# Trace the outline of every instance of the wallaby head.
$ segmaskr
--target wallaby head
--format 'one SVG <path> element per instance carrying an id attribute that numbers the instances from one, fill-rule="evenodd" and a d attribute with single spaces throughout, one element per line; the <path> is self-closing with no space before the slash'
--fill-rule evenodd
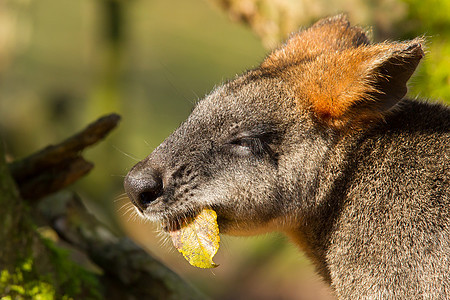
<path id="1" fill-rule="evenodd" d="M 260 66 L 219 87 L 198 103 L 189 118 L 151 154 L 132 169 L 125 180 L 125 188 L 135 206 L 148 218 L 169 224 L 192 214 L 205 207 L 211 207 L 217 211 L 221 233 L 242 234 L 285 228 L 296 225 L 305 207 L 311 205 L 310 194 L 315 192 L 320 164 L 335 136 L 349 130 L 365 129 L 384 117 L 406 93 L 406 84 L 423 55 L 421 40 L 399 43 L 386 43 L 371 45 L 364 31 L 358 27 L 351 27 L 345 16 L 341 16 L 319 21 L 310 28 L 291 37 L 284 46 L 270 54 Z"/>
<path id="2" fill-rule="evenodd" d="M 316 261 L 319 271 L 327 281 L 332 281 L 333 270 L 329 265 L 333 257 L 328 250 L 337 239 L 333 237 L 338 221 L 349 196 L 357 185 L 368 189 L 369 183 L 362 183 L 363 178 L 373 178 L 376 171 L 358 177 L 349 171 L 349 165 L 354 166 L 355 174 L 363 174 L 364 167 L 357 165 L 367 157 L 348 154 L 364 144 L 364 138 L 389 129 L 378 129 L 390 123 L 397 111 L 407 111 L 411 101 L 405 104 L 406 84 L 424 55 L 422 38 L 404 42 L 386 42 L 373 45 L 362 28 L 351 26 L 344 15 L 319 21 L 309 28 L 294 35 L 282 46 L 270 54 L 260 66 L 220 86 L 198 103 L 186 121 L 145 159 L 134 166 L 125 179 L 125 188 L 132 202 L 145 217 L 161 223 L 169 230 L 204 208 L 211 208 L 217 212 L 220 233 L 245 235 L 277 230 L 288 233 Z M 354 216 L 357 208 L 351 208 L 347 214 Z M 380 149 L 389 149 L 386 145 L 379 145 Z"/>

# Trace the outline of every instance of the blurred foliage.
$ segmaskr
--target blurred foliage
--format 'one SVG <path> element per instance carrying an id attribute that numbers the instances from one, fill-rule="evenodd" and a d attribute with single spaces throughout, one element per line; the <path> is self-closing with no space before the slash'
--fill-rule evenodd
<path id="1" fill-rule="evenodd" d="M 413 80 L 413 84 L 411 84 L 411 94 L 420 98 L 439 100 L 450 104 L 450 43 L 439 38 L 431 38 L 428 47 L 425 61 L 419 69 Z"/>
<path id="2" fill-rule="evenodd" d="M 404 0 L 408 5 L 409 9 L 405 24 L 401 33 L 405 38 L 412 38 L 419 35 L 425 35 L 428 41 L 426 57 L 415 77 L 412 85 L 411 94 L 426 98 L 435 99 L 450 103 L 450 1 L 444 0 L 433 0 L 429 1 L 411 0 Z"/>
<path id="3" fill-rule="evenodd" d="M 351 16 L 353 21 L 359 24 L 370 24 L 375 26 L 376 30 L 376 37 L 383 37 L 392 31 L 395 22 L 402 20 L 406 13 L 405 4 L 400 1 L 387 0 L 377 1 L 345 0 L 321 0 L 309 1 L 305 0 L 301 1 L 297 0 L 208 0 L 225 10 L 231 19 L 248 25 L 261 39 L 266 48 L 274 48 L 291 33 L 297 31 L 300 27 L 304 27 L 322 17 L 344 12 L 348 12 Z"/>
<path id="4" fill-rule="evenodd" d="M 446 0 L 430 0 L 426 1 L 414 0 L 404 0 L 404 2 L 408 4 L 408 15 L 406 21 L 414 24 L 411 34 L 422 32 L 423 35 L 423 30 L 426 30 L 425 34 L 435 34 L 448 35 L 450 32 L 450 17 L 449 13 L 450 9 L 450 2 Z"/>
<path id="5" fill-rule="evenodd" d="M 192 0 L 186 1 L 168 0 L 136 1 L 102 0 L 2 0 L 0 6 L 0 137 L 5 143 L 10 160 L 21 157 L 47 145 L 62 140 L 99 116 L 113 111 L 122 115 L 123 121 L 119 129 L 106 142 L 87 153 L 87 158 L 96 164 L 94 171 L 74 187 L 97 216 L 117 225 L 117 230 L 123 230 L 153 252 L 165 262 L 217 299 L 230 299 L 230 287 L 249 298 L 272 299 L 283 289 L 285 298 L 317 299 L 317 293 L 308 298 L 304 293 L 321 284 L 311 283 L 311 267 L 303 256 L 278 235 L 251 239 L 223 238 L 216 260 L 221 266 L 213 271 L 194 270 L 175 252 L 161 246 L 152 226 L 133 220 L 129 213 L 130 207 L 126 199 L 121 198 L 123 177 L 133 164 L 147 155 L 187 117 L 195 102 L 216 85 L 256 65 L 263 59 L 266 49 L 274 47 L 291 32 L 324 16 L 347 11 L 353 23 L 372 27 L 374 40 L 414 38 L 423 34 L 428 38 L 427 55 L 410 85 L 412 96 L 450 101 L 450 2 L 446 0 L 369 0 Z M 303 284 L 291 278 L 304 278 Z M 246 25 L 228 21 L 229 17 Z"/>

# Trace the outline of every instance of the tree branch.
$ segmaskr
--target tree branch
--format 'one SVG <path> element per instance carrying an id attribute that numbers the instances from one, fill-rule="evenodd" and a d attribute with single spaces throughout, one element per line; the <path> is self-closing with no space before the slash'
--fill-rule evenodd
<path id="1" fill-rule="evenodd" d="M 83 130 L 62 142 L 56 145 L 51 145 L 38 152 L 18 161 L 13 162 L 9 165 L 10 171 L 19 188 L 22 198 L 29 200 L 37 200 L 58 190 L 62 189 L 85 175 L 93 168 L 93 164 L 85 160 L 80 154 L 82 150 L 104 138 L 111 130 L 115 128 L 120 120 L 120 116 L 116 114 L 112 114 L 101 118 L 88 126 Z"/>

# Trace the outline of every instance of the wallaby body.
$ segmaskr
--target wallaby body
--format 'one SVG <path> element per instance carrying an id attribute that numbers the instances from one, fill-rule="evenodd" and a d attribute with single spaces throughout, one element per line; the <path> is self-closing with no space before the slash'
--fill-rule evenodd
<path id="1" fill-rule="evenodd" d="M 404 99 L 406 84 L 423 55 L 421 39 L 400 43 L 370 44 L 362 28 L 350 26 L 345 15 L 323 20 L 294 36 L 282 47 L 270 54 L 260 66 L 219 87 L 199 103 L 187 120 L 150 155 L 131 170 L 125 180 L 125 188 L 131 200 L 143 215 L 169 228 L 206 207 L 215 209 L 221 234 L 248 235 L 271 231 L 283 231 L 305 251 L 315 264 L 319 273 L 333 288 L 337 297 L 343 299 L 450 299 L 450 109 L 442 105 Z"/>

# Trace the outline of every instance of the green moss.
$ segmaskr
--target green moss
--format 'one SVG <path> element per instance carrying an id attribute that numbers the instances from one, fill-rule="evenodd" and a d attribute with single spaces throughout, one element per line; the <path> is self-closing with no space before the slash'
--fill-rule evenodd
<path id="1" fill-rule="evenodd" d="M 1 300 L 16 299 L 54 299 L 55 291 L 52 285 L 45 281 L 33 279 L 28 281 L 27 278 L 32 270 L 32 259 L 28 259 L 28 260 L 15 269 L 14 273 L 11 273 L 7 270 L 2 270 L 0 274 L 0 291 L 2 291 L 2 296 Z"/>
<path id="2" fill-rule="evenodd" d="M 69 256 L 67 251 L 57 248 L 51 241 L 42 239 L 43 244 L 47 247 L 47 259 L 30 256 L 17 264 L 13 273 L 5 269 L 0 271 L 0 300 L 15 299 L 31 299 L 42 300 L 63 299 L 67 300 L 74 299 L 101 299 L 100 286 L 96 276 L 70 260 Z"/>
<path id="3" fill-rule="evenodd" d="M 49 250 L 51 263 L 54 267 L 54 271 L 51 278 L 58 283 L 59 289 L 61 298 L 66 299 L 72 299 L 72 297 L 79 298 L 75 296 L 83 295 L 83 298 L 96 299 L 101 299 L 102 297 L 100 292 L 101 290 L 97 276 L 76 264 L 70 259 L 68 251 L 57 247 L 50 240 L 44 239 L 43 240 Z"/>

